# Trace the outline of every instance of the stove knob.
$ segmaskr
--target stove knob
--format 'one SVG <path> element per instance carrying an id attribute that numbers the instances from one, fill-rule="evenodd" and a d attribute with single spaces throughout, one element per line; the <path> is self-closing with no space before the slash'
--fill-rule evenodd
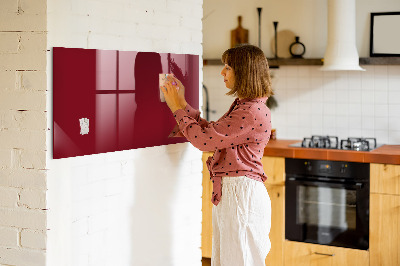
<path id="1" fill-rule="evenodd" d="M 342 164 L 340 171 L 341 174 L 344 174 L 345 173 L 347 168 L 347 164 Z"/>
<path id="2" fill-rule="evenodd" d="M 311 162 L 306 162 L 305 165 L 306 165 L 306 169 L 307 171 L 311 171 L 312 169 Z"/>

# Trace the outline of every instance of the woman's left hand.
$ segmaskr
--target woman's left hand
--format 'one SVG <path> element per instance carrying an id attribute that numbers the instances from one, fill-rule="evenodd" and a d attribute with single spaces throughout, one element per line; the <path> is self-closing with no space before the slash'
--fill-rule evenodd
<path id="1" fill-rule="evenodd" d="M 185 106 L 182 106 L 181 103 L 180 98 L 178 94 L 179 87 L 176 83 L 175 81 L 168 77 L 165 82 L 163 86 L 161 86 L 161 89 L 164 95 L 164 97 L 168 106 L 171 110 L 173 114 L 176 110 L 185 108 Z"/>

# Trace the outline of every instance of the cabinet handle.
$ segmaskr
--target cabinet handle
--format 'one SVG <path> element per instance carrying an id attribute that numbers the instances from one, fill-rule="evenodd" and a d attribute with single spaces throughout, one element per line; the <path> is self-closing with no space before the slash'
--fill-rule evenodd
<path id="1" fill-rule="evenodd" d="M 328 254 L 324 253 L 314 252 L 314 254 L 319 255 L 331 256 L 335 256 L 335 254 Z"/>

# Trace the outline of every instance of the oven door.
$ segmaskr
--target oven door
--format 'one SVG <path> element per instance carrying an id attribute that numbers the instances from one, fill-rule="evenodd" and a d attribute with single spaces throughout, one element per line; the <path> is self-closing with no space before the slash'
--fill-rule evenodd
<path id="1" fill-rule="evenodd" d="M 286 239 L 296 241 L 360 249 L 367 250 L 369 245 L 369 187 L 368 183 L 354 183 L 323 181 L 317 179 L 312 181 L 308 178 L 290 177 L 287 176 L 286 181 L 285 231 Z"/>

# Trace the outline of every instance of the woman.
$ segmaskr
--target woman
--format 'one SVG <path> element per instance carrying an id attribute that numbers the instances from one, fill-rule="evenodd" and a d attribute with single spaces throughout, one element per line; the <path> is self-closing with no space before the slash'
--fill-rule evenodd
<path id="1" fill-rule="evenodd" d="M 239 265 L 265 265 L 265 259 L 270 249 L 269 235 L 271 220 L 271 205 L 269 196 L 263 183 L 266 179 L 261 162 L 264 149 L 269 140 L 271 127 L 270 111 L 266 105 L 266 100 L 272 93 L 268 64 L 266 58 L 260 49 L 251 45 L 244 45 L 226 50 L 222 56 L 222 61 L 225 65 L 221 72 L 226 87 L 230 90 L 226 95 L 233 95 L 237 97 L 228 111 L 217 122 L 209 122 L 201 118 L 199 110 L 194 110 L 184 99 L 184 88 L 177 78 L 170 77 L 162 89 L 167 103 L 177 122 L 180 132 L 172 132 L 171 136 L 184 136 L 197 148 L 203 151 L 215 151 L 213 156 L 208 158 L 207 163 L 213 185 L 212 201 L 214 205 L 212 210 L 213 236 L 212 265 L 232 266 Z"/>

